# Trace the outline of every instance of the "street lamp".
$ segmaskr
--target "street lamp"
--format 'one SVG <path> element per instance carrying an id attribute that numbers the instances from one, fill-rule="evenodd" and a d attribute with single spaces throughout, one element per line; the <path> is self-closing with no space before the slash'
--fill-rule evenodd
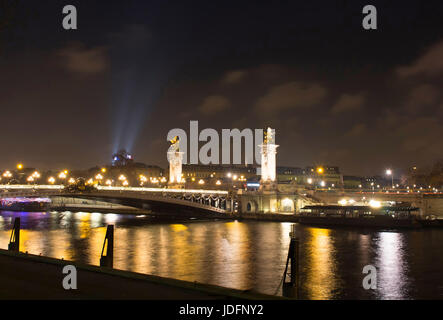
<path id="1" fill-rule="evenodd" d="M 393 178 L 393 171 L 391 169 L 387 169 L 386 171 L 386 175 L 391 176 L 392 188 L 394 187 Z"/>

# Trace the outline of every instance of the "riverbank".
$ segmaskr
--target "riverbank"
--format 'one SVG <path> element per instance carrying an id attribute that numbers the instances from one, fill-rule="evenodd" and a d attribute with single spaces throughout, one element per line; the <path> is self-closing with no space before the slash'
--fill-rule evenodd
<path id="1" fill-rule="evenodd" d="M 263 221 L 284 222 L 298 222 L 298 216 L 294 214 L 286 214 L 272 213 L 268 214 L 264 213 L 241 213 L 241 214 L 234 215 L 237 220 L 248 220 Z"/>
<path id="2" fill-rule="evenodd" d="M 169 300 L 196 299 L 210 300 L 217 299 L 280 299 L 280 297 L 246 291 L 237 290 L 218 286 L 161 277 L 126 271 L 81 264 L 69 261 L 22 253 L 15 253 L 0 249 L 0 299 L 128 299 Z M 75 265 L 77 270 L 77 290 L 65 290 L 62 285 L 63 278 L 67 276 L 61 272 L 65 265 Z"/>

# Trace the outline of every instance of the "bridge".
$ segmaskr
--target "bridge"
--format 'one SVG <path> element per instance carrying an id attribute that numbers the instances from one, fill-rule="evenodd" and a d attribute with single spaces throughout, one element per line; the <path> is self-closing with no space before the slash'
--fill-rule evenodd
<path id="1" fill-rule="evenodd" d="M 117 204 L 151 211 L 155 213 L 159 213 L 173 215 L 177 214 L 181 217 L 192 216 L 219 218 L 231 217 L 233 210 L 233 200 L 228 191 L 222 190 L 182 189 L 153 188 L 131 187 L 121 187 L 99 186 L 92 192 L 67 192 L 63 185 L 0 185 L 0 198 L 38 197 L 59 198 L 73 198 L 93 200 L 109 203 Z"/>
<path id="2" fill-rule="evenodd" d="M 443 193 L 411 193 L 397 191 L 393 192 L 359 191 L 343 191 L 337 190 L 333 192 L 319 191 L 294 191 L 254 192 L 239 190 L 236 193 L 220 190 L 126 187 L 98 186 L 93 192 L 67 192 L 63 185 L 0 185 L 0 198 L 37 197 L 48 197 L 52 199 L 67 199 L 60 202 L 69 202 L 68 198 L 89 200 L 135 208 L 163 215 L 183 217 L 231 218 L 238 213 L 295 213 L 305 206 L 315 204 L 336 204 L 343 199 L 358 201 L 372 199 L 382 201 L 408 202 L 413 206 L 420 208 L 420 215 L 425 216 L 430 215 L 443 216 Z"/>
<path id="3" fill-rule="evenodd" d="M 227 216 L 231 218 L 234 213 L 294 213 L 304 206 L 315 203 L 314 199 L 296 192 L 249 192 L 242 190 L 231 192 L 224 190 L 189 189 L 128 187 L 98 186 L 93 192 L 67 192 L 63 185 L 0 185 L 0 198 L 25 197 L 48 197 L 53 199 L 66 198 L 91 200 L 133 207 L 163 214 L 185 216 L 195 216 L 197 212 L 200 217 L 222 218 Z"/>

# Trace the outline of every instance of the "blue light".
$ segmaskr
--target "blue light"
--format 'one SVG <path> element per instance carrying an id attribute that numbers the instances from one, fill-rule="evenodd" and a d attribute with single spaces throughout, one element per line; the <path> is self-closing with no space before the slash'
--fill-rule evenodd
<path id="1" fill-rule="evenodd" d="M 247 187 L 260 187 L 260 183 L 247 183 Z"/>

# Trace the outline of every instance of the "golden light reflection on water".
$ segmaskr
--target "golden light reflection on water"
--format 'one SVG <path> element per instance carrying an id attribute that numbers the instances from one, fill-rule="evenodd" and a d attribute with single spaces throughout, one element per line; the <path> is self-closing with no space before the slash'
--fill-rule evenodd
<path id="1" fill-rule="evenodd" d="M 172 256 L 169 257 L 172 265 L 171 271 L 186 280 L 193 281 L 197 281 L 201 282 L 206 276 L 200 266 L 200 261 L 199 257 L 203 256 L 204 245 L 206 238 L 207 229 L 203 225 L 197 228 L 193 224 L 190 228 L 183 226 L 175 227 L 170 240 L 174 244 L 172 250 Z M 202 236 L 195 238 L 194 235 L 195 231 Z"/>
<path id="2" fill-rule="evenodd" d="M 228 222 L 221 225 L 217 228 L 217 235 L 211 237 L 213 242 L 215 243 L 214 253 L 215 265 L 214 272 L 218 275 L 223 275 L 223 279 L 227 284 L 227 286 L 246 289 L 250 288 L 251 284 L 250 278 L 251 274 L 249 272 L 251 268 L 251 247 L 250 231 L 247 225 L 242 222 L 235 221 L 233 222 Z"/>
<path id="3" fill-rule="evenodd" d="M 46 214 L 20 214 L 22 221 L 20 246 L 22 251 L 91 264 L 98 265 L 108 223 L 115 224 L 114 268 L 198 282 L 213 284 L 245 290 L 252 289 L 273 295 L 279 285 L 286 261 L 291 223 L 221 221 L 166 224 L 154 224 L 134 218 L 95 213 L 77 213 L 66 212 Z M 398 299 L 407 297 L 405 289 L 407 285 L 406 274 L 408 264 L 405 255 L 405 233 L 385 232 L 372 232 L 363 234 L 359 232 L 306 227 L 297 225 L 297 235 L 300 240 L 301 282 L 304 299 L 337 299 L 347 289 L 361 286 L 361 266 L 375 263 L 379 274 L 377 299 Z M 0 215 L 0 247 L 7 248 L 15 214 Z"/>
<path id="4" fill-rule="evenodd" d="M 187 227 L 185 225 L 181 224 L 171 224 L 170 227 L 174 230 L 172 231 L 179 232 L 187 230 Z"/>
<path id="5" fill-rule="evenodd" d="M 78 233 L 81 239 L 84 239 L 88 237 L 91 229 L 91 215 L 90 213 L 82 212 L 78 212 L 75 214 L 75 218 L 79 221 L 78 229 Z"/>
<path id="6" fill-rule="evenodd" d="M 106 227 L 98 227 L 100 228 L 91 229 L 91 231 L 88 240 L 88 248 L 89 248 L 87 256 L 87 263 L 89 264 L 98 265 L 100 260 L 101 252 L 103 246 L 104 240 L 106 233 Z"/>
<path id="7" fill-rule="evenodd" d="M 133 236 L 133 232 L 127 229 L 115 228 L 114 243 L 114 267 L 118 269 L 128 270 L 132 267 L 133 263 L 132 259 L 133 259 L 134 255 L 132 254 L 135 246 L 135 240 L 130 238 Z M 102 241 L 102 245 L 105 236 L 104 234 Z"/>
<path id="8" fill-rule="evenodd" d="M 307 255 L 305 258 L 307 261 L 307 266 L 305 284 L 308 296 L 308 299 L 322 300 L 332 298 L 332 292 L 337 289 L 336 273 L 335 272 L 336 267 L 333 255 L 334 249 L 331 239 L 331 229 L 313 228 L 308 228 Z"/>
<path id="9" fill-rule="evenodd" d="M 134 249 L 133 254 L 134 260 L 133 266 L 138 272 L 151 274 L 156 272 L 152 264 L 152 260 L 155 253 L 155 246 L 157 246 L 157 241 L 153 235 L 153 231 L 144 230 L 137 228 L 134 232 L 134 238 L 137 239 L 134 243 Z"/>

